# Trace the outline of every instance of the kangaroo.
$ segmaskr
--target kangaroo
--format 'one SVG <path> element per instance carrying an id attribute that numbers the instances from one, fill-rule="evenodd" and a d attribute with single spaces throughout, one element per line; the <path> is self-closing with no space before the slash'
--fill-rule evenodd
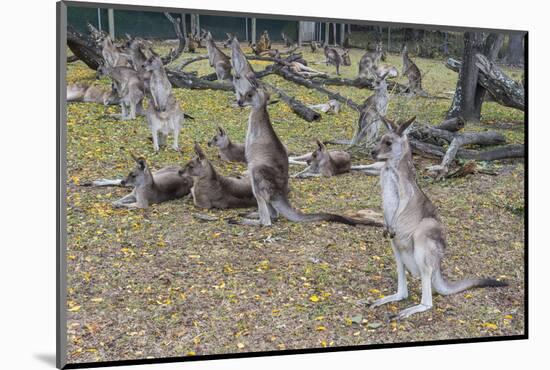
<path id="1" fill-rule="evenodd" d="M 147 71 L 151 73 L 149 80 L 149 87 L 151 95 L 151 99 L 155 109 L 158 111 L 163 112 L 167 109 L 168 102 L 172 94 L 172 86 L 167 76 L 161 60 L 157 55 L 153 55 L 141 66 Z"/>
<path id="2" fill-rule="evenodd" d="M 312 53 L 316 53 L 317 51 L 320 47 L 320 46 L 319 42 L 315 41 L 311 41 L 310 44 L 311 51 Z"/>
<path id="3" fill-rule="evenodd" d="M 324 113 L 331 114 L 337 114 L 340 112 L 341 108 L 341 103 L 336 100 L 332 99 L 327 102 L 328 103 L 324 103 L 313 105 L 308 105 L 309 108 L 320 111 Z"/>
<path id="4" fill-rule="evenodd" d="M 332 48 L 327 45 L 326 44 L 324 48 L 324 52 L 326 59 L 326 65 L 333 64 L 336 68 L 337 75 L 340 75 L 339 69 L 340 67 L 344 62 L 341 55 L 340 55 L 336 49 Z"/>
<path id="5" fill-rule="evenodd" d="M 405 131 L 414 122 L 415 117 L 400 125 L 382 117 L 388 132 L 383 136 L 371 153 L 376 160 L 385 162 L 381 170 L 380 179 L 382 194 L 385 229 L 391 238 L 391 243 L 397 265 L 398 285 L 397 293 L 375 301 L 372 307 L 405 299 L 408 295 L 405 268 L 414 276 L 420 276 L 422 284 L 422 294 L 421 303 L 398 312 L 397 318 L 402 319 L 414 314 L 432 309 L 432 285 L 437 293 L 444 295 L 454 294 L 473 287 L 494 287 L 507 286 L 505 282 L 492 279 L 470 279 L 454 282 L 447 281 L 441 274 L 441 261 L 446 245 L 444 229 L 435 207 L 416 182 L 415 169 L 412 160 L 412 153 Z"/>
<path id="6" fill-rule="evenodd" d="M 361 58 L 359 64 L 359 73 L 358 77 L 363 78 L 377 75 L 375 70 L 379 63 L 382 57 L 383 52 L 381 43 L 376 45 L 376 50 L 373 52 L 366 52 Z"/>
<path id="7" fill-rule="evenodd" d="M 317 140 L 317 149 L 314 151 L 306 158 L 307 168 L 301 172 L 292 177 L 302 177 L 321 176 L 330 177 L 345 173 L 350 172 L 351 168 L 351 158 L 350 154 L 344 151 L 328 151 L 325 145 L 321 141 Z"/>
<path id="8" fill-rule="evenodd" d="M 101 74 L 109 76 L 113 82 L 117 93 L 120 99 L 120 103 L 122 111 L 121 119 L 136 119 L 136 113 L 140 113 L 142 109 L 142 102 L 144 97 L 143 84 L 137 72 L 131 68 L 119 66 L 117 67 L 111 67 L 105 64 L 99 67 L 98 72 Z M 128 108 L 130 112 L 128 114 Z"/>
<path id="9" fill-rule="evenodd" d="M 349 55 L 350 50 L 348 49 L 344 49 L 342 55 L 341 53 L 342 60 L 342 64 L 345 66 L 351 66 L 351 59 Z"/>
<path id="10" fill-rule="evenodd" d="M 102 46 L 102 55 L 105 61 L 107 66 L 113 67 L 124 66 L 128 66 L 128 59 L 119 49 L 113 42 L 109 34 L 107 34 L 103 39 L 101 44 Z"/>
<path id="11" fill-rule="evenodd" d="M 239 96 L 242 96 L 249 91 L 252 86 L 250 82 L 251 80 L 255 80 L 255 73 L 245 56 L 236 37 L 228 33 L 228 43 L 231 49 L 231 63 L 234 73 L 232 82 L 238 99 L 239 101 Z"/>
<path id="12" fill-rule="evenodd" d="M 366 146 L 374 145 L 378 138 L 378 134 L 380 130 L 380 115 L 385 115 L 387 110 L 389 98 L 387 88 L 386 75 L 383 75 L 374 82 L 374 94 L 368 97 L 363 104 L 361 108 L 358 123 L 358 127 L 351 141 L 351 145 L 356 145 L 362 141 L 366 136 Z"/>
<path id="13" fill-rule="evenodd" d="M 179 173 L 181 168 L 176 166 L 165 167 L 153 173 L 148 167 L 144 158 L 132 156 L 136 163 L 136 167 L 120 184 L 123 186 L 133 186 L 134 188 L 132 192 L 126 196 L 114 202 L 112 206 L 119 207 L 124 207 L 133 209 L 140 208 L 146 208 L 150 205 L 184 197 L 190 193 L 192 185 L 192 179 Z"/>
<path id="14" fill-rule="evenodd" d="M 97 103 L 107 105 L 120 104 L 120 101 L 113 83 L 110 90 L 106 90 L 101 86 L 82 83 L 76 83 L 74 84 L 67 85 L 67 102 L 74 102 Z"/>
<path id="15" fill-rule="evenodd" d="M 201 147 L 196 142 L 194 148 L 196 155 L 197 156 L 187 163 L 180 171 L 181 176 L 189 176 L 193 178 L 193 185 L 191 192 L 194 202 L 197 207 L 210 209 L 213 208 L 221 209 L 234 208 L 247 208 L 256 206 L 257 202 L 253 194 L 250 179 L 245 178 L 226 177 L 218 173 L 212 164 L 207 158 Z"/>
<path id="16" fill-rule="evenodd" d="M 173 94 L 170 94 L 167 101 L 166 107 L 164 111 L 160 111 L 154 108 L 153 104 L 149 104 L 146 113 L 148 125 L 152 133 L 154 152 L 158 152 L 161 146 L 165 144 L 167 135 L 172 132 L 173 136 L 173 143 L 172 148 L 177 151 L 179 151 L 178 137 L 184 120 L 184 114 L 175 98 Z"/>
<path id="17" fill-rule="evenodd" d="M 293 40 L 288 37 L 283 31 L 281 34 L 281 37 L 286 47 L 289 47 L 293 45 Z"/>
<path id="18" fill-rule="evenodd" d="M 223 128 L 218 127 L 218 131 L 214 137 L 208 142 L 208 146 L 215 146 L 219 148 L 219 156 L 222 160 L 226 161 L 235 162 L 241 162 L 246 163 L 245 150 L 244 144 L 236 144 L 232 142 L 227 134 Z"/>
<path id="19" fill-rule="evenodd" d="M 288 199 L 289 164 L 286 150 L 272 126 L 267 109 L 267 104 L 269 100 L 269 94 L 257 85 L 254 79 L 250 84 L 250 89 L 238 99 L 238 105 L 243 106 L 251 106 L 246 137 L 245 151 L 249 176 L 251 177 L 252 189 L 258 205 L 259 220 L 245 219 L 238 223 L 249 225 L 257 225 L 270 226 L 279 213 L 292 222 L 318 221 L 325 221 L 338 222 L 353 225 L 357 224 L 356 220 L 343 216 L 327 213 L 305 214 L 293 208 Z"/>
<path id="20" fill-rule="evenodd" d="M 203 31 L 203 38 L 205 39 L 209 62 L 210 66 L 214 67 L 218 80 L 226 80 L 231 79 L 231 65 L 230 60 L 217 46 L 214 41 L 210 32 Z"/>
<path id="21" fill-rule="evenodd" d="M 421 73 L 419 69 L 415 63 L 410 59 L 407 48 L 406 43 L 403 47 L 402 52 L 403 64 L 402 75 L 407 76 L 409 83 L 409 91 L 414 93 L 417 92 L 422 91 L 421 77 Z"/>

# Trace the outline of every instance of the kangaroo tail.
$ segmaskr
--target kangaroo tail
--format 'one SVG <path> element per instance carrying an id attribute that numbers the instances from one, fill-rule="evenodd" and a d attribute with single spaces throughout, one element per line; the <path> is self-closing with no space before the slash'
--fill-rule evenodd
<path id="1" fill-rule="evenodd" d="M 185 113 L 183 113 L 184 117 L 184 118 L 192 120 L 196 119 L 195 118 Z"/>
<path id="2" fill-rule="evenodd" d="M 290 221 L 295 222 L 303 222 L 324 221 L 340 223 L 355 226 L 361 222 L 357 220 L 344 216 L 330 213 L 325 213 L 305 214 L 293 208 L 290 204 L 287 199 L 282 198 L 276 201 L 272 202 L 273 207 L 281 214 Z"/>
<path id="3" fill-rule="evenodd" d="M 445 280 L 441 274 L 441 273 L 438 269 L 434 274 L 433 282 L 435 290 L 442 295 L 449 295 L 457 293 L 471 288 L 492 287 L 501 287 L 508 286 L 507 282 L 488 278 L 482 279 L 467 279 L 453 282 Z"/>

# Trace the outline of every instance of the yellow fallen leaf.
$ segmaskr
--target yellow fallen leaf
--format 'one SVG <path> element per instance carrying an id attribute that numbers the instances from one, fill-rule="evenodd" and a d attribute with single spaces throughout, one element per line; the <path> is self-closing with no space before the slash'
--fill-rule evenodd
<path id="1" fill-rule="evenodd" d="M 189 351 L 185 354 L 188 356 L 195 356 L 196 354 L 196 352 L 194 351 Z"/>
<path id="2" fill-rule="evenodd" d="M 498 326 L 496 324 L 492 323 L 484 323 L 483 326 L 491 330 L 497 330 L 498 328 Z"/>
<path id="3" fill-rule="evenodd" d="M 318 331 L 325 331 L 326 329 L 326 327 L 324 326 L 319 326 L 315 329 Z"/>
<path id="4" fill-rule="evenodd" d="M 309 300 L 313 302 L 317 302 L 319 301 L 319 297 L 318 296 L 314 294 L 315 295 L 310 296 L 309 299 Z"/>
<path id="5" fill-rule="evenodd" d="M 74 306 L 68 309 L 71 312 L 75 312 L 80 310 L 81 306 L 79 305 L 75 306 Z"/>
<path id="6" fill-rule="evenodd" d="M 513 317 L 512 315 L 505 315 L 504 318 L 507 319 L 511 320 Z"/>
<path id="7" fill-rule="evenodd" d="M 95 303 L 99 303 L 103 301 L 103 298 L 99 297 L 95 298 L 92 298 L 91 301 Z"/>
<path id="8" fill-rule="evenodd" d="M 246 346 L 242 343 L 238 343 L 237 346 L 239 349 L 242 349 Z"/>

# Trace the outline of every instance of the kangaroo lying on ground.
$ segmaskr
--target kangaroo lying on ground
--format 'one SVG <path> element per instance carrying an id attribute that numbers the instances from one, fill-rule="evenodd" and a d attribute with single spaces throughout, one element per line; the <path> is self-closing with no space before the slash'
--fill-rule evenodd
<path id="1" fill-rule="evenodd" d="M 137 166 L 126 178 L 119 183 L 123 186 L 133 186 L 134 190 L 126 196 L 114 202 L 112 206 L 119 207 L 124 207 L 133 209 L 138 208 L 146 208 L 151 204 L 159 203 L 183 197 L 190 193 L 192 185 L 192 179 L 179 173 L 182 167 L 172 166 L 163 168 L 153 173 L 149 169 L 144 158 L 137 158 L 132 155 L 132 157 L 136 162 Z"/>
<path id="2" fill-rule="evenodd" d="M 417 92 L 422 91 L 422 86 L 421 81 L 422 77 L 419 69 L 415 63 L 410 59 L 407 48 L 406 43 L 403 47 L 402 52 L 403 64 L 402 75 L 407 76 L 409 83 L 408 85 L 410 92 L 414 93 Z"/>
<path id="3" fill-rule="evenodd" d="M 237 223 L 248 225 L 257 225 L 270 226 L 279 213 L 292 222 L 316 221 L 328 221 L 356 225 L 358 221 L 344 216 L 326 213 L 310 214 L 304 214 L 292 207 L 288 199 L 288 179 L 289 181 L 287 151 L 275 132 L 272 126 L 267 109 L 269 95 L 264 89 L 259 87 L 256 80 L 249 81 L 250 88 L 243 93 L 237 92 L 239 106 L 251 106 L 247 131 L 245 149 L 249 175 L 251 179 L 253 192 L 258 205 L 259 220 L 245 219 Z"/>
<path id="4" fill-rule="evenodd" d="M 231 79 L 231 65 L 230 60 L 217 46 L 214 41 L 210 32 L 203 31 L 203 38 L 205 39 L 209 62 L 210 66 L 214 68 L 218 80 L 227 80 Z"/>
<path id="5" fill-rule="evenodd" d="M 214 137 L 208 142 L 208 146 L 215 146 L 219 148 L 219 156 L 222 160 L 226 161 L 235 162 L 241 162 L 246 163 L 245 150 L 244 144 L 239 144 L 233 143 L 223 128 L 218 127 L 218 131 Z"/>
<path id="6" fill-rule="evenodd" d="M 138 74 L 134 69 L 127 67 L 110 67 L 106 64 L 99 67 L 98 71 L 100 74 L 109 76 L 113 82 L 119 97 L 122 111 L 121 118 L 124 119 L 136 119 L 136 113 L 141 113 L 142 109 L 142 103 L 144 96 L 143 87 L 143 83 Z"/>
<path id="7" fill-rule="evenodd" d="M 77 102 L 96 103 L 108 105 L 120 104 L 120 100 L 116 91 L 113 85 L 111 85 L 111 89 L 107 90 L 103 86 L 91 85 L 84 83 L 77 83 L 73 84 L 67 85 L 67 102 Z"/>
<path id="8" fill-rule="evenodd" d="M 247 208 L 256 206 L 257 202 L 253 194 L 250 179 L 245 177 L 241 178 L 227 177 L 218 173 L 212 164 L 207 158 L 201 147 L 196 142 L 194 148 L 197 156 L 187 163 L 179 172 L 184 176 L 189 176 L 193 178 L 193 186 L 191 190 L 195 206 L 209 209 L 214 208 L 223 209 L 230 208 Z"/>
<path id="9" fill-rule="evenodd" d="M 321 141 L 317 140 L 317 149 L 310 154 L 309 157 L 305 157 L 308 167 L 300 173 L 294 175 L 293 177 L 302 177 L 321 176 L 330 177 L 349 172 L 351 169 L 351 158 L 350 154 L 344 151 L 328 151 L 325 145 Z"/>
<path id="10" fill-rule="evenodd" d="M 324 103 L 313 105 L 308 105 L 309 108 L 320 111 L 324 113 L 331 114 L 331 113 L 336 114 L 340 113 L 341 107 L 341 103 L 336 100 L 332 99 L 327 102 L 328 103 Z"/>
<path id="11" fill-rule="evenodd" d="M 408 295 L 405 268 L 414 276 L 420 276 L 422 284 L 422 296 L 420 304 L 400 311 L 397 317 L 401 319 L 416 313 L 428 310 L 432 307 L 432 286 L 438 294 L 447 295 L 454 294 L 473 287 L 506 286 L 505 282 L 489 279 L 470 279 L 454 282 L 446 281 L 441 274 L 441 261 L 446 245 L 443 226 L 434 205 L 420 188 L 416 181 L 411 149 L 405 131 L 414 122 L 415 117 L 400 125 L 381 117 L 388 130 L 372 151 L 372 156 L 377 160 L 385 162 L 380 174 L 385 228 L 391 239 L 391 243 L 397 265 L 398 285 L 397 293 L 377 300 L 371 307 L 406 299 Z"/>

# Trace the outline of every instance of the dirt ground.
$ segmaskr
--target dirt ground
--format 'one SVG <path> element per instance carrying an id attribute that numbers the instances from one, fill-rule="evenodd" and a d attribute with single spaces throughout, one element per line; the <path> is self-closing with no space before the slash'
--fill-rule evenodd
<path id="1" fill-rule="evenodd" d="M 67 258 L 68 264 L 68 362 L 105 361 L 244 352 L 515 335 L 524 333 L 524 169 L 522 160 L 481 164 L 499 175 L 474 175 L 435 183 L 423 169 L 434 162 L 414 157 L 420 185 L 436 205 L 447 230 L 449 246 L 442 267 L 448 279 L 485 276 L 508 280 L 507 288 L 471 290 L 448 297 L 434 295 L 434 309 L 399 322 L 390 320 L 390 315 L 421 300 L 419 281 L 409 276 L 410 296 L 406 301 L 370 309 L 371 301 L 396 291 L 396 273 L 390 245 L 380 229 L 324 223 L 298 224 L 281 219 L 270 228 L 228 225 L 224 219 L 237 216 L 242 210 L 208 211 L 195 208 L 191 199 L 182 199 L 135 211 L 114 209 L 110 203 L 129 192 L 124 188 L 86 188 L 79 184 L 98 178 L 121 178 L 134 167 L 128 151 L 145 156 L 153 168 L 184 163 L 192 157 L 192 143 L 196 140 L 204 144 L 221 124 L 235 141 L 244 141 L 248 112 L 231 106 L 235 96 L 228 92 L 175 89 L 175 94 L 185 112 L 196 118 L 186 122 L 179 139 L 183 154 L 167 148 L 154 155 L 144 116 L 132 121 L 119 121 L 109 116 L 120 108 L 91 104 L 70 104 L 68 108 Z M 341 212 L 365 209 L 381 210 L 379 179 L 355 173 L 329 178 L 291 180 L 291 202 L 304 212 L 322 211 Z M 301 154 L 314 148 L 315 139 L 351 138 L 358 114 L 346 106 L 338 116 L 324 115 L 320 122 L 308 123 L 295 116 L 284 103 L 268 107 L 275 130 L 292 153 Z M 482 123 L 468 125 L 469 130 L 499 129 L 511 143 L 524 142 L 523 113 L 491 103 L 484 103 Z M 401 120 L 415 114 L 420 122 L 438 124 L 452 101 L 392 96 L 388 115 Z M 457 75 L 443 66 L 443 61 L 415 58 L 424 75 L 424 88 L 432 94 L 444 94 L 454 91 Z M 321 103 L 327 100 L 322 94 L 291 84 L 273 75 L 265 79 L 307 103 Z M 108 79 L 94 82 L 94 73 L 79 61 L 68 66 L 68 82 L 85 81 L 108 85 Z M 245 166 L 219 161 L 216 151 L 203 145 L 221 174 L 243 173 Z M 329 87 L 360 103 L 373 92 L 367 90 Z M 361 50 L 351 50 L 353 66 L 341 68 L 345 77 L 356 77 Z M 185 70 L 206 74 L 212 72 L 206 60 L 188 65 Z M 191 216 L 198 212 L 217 217 L 219 221 L 203 222 Z M 304 57 L 311 62 L 324 60 L 321 53 L 313 54 L 304 48 Z M 400 56 L 389 54 L 387 62 L 401 68 Z M 313 68 L 334 73 L 334 68 L 312 63 Z M 521 78 L 521 71 L 506 69 L 515 78 Z M 354 158 L 355 163 L 370 163 L 370 158 Z M 167 44 L 156 44 L 157 51 L 166 52 Z M 263 69 L 264 62 L 253 62 L 255 69 Z M 292 173 L 302 169 L 292 166 Z"/>

